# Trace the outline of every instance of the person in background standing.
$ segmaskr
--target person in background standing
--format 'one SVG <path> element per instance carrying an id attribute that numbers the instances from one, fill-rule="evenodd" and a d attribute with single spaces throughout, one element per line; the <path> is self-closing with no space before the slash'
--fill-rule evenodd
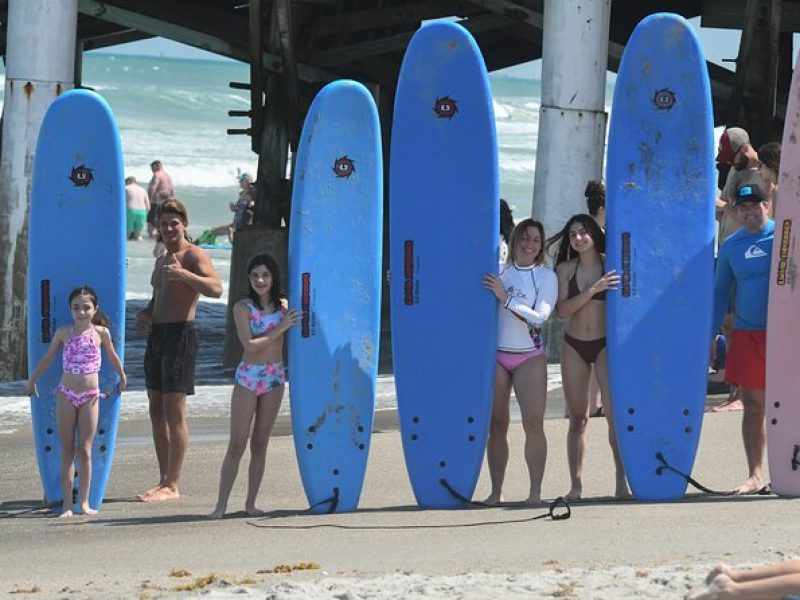
<path id="1" fill-rule="evenodd" d="M 126 213 L 126 223 L 127 239 L 133 241 L 142 241 L 142 232 L 145 226 L 150 205 L 149 198 L 146 191 L 142 187 L 138 185 L 134 176 L 130 176 L 125 179 Z"/>
<path id="2" fill-rule="evenodd" d="M 757 166 L 759 157 L 750 142 L 749 133 L 742 128 L 732 127 L 725 130 L 720 139 L 716 161 L 722 164 L 728 164 L 732 167 L 728 174 L 725 185 L 720 196 L 716 201 L 716 210 L 719 227 L 718 243 L 720 247 L 724 240 L 741 227 L 736 209 L 733 208 L 736 192 L 740 187 L 758 180 Z"/>
<path id="3" fill-rule="evenodd" d="M 769 142 L 761 146 L 758 151 L 758 161 L 757 170 L 763 181 L 765 190 L 769 196 L 770 206 L 769 217 L 773 218 L 775 213 L 777 201 L 779 172 L 781 156 L 781 147 L 779 142 Z"/>
<path id="4" fill-rule="evenodd" d="M 153 174 L 148 186 L 147 191 L 150 204 L 150 208 L 148 215 L 149 233 L 150 237 L 154 237 L 158 231 L 157 220 L 157 209 L 160 199 L 159 194 L 165 191 L 167 197 L 174 197 L 175 191 L 173 183 L 171 178 L 164 168 L 160 160 L 155 160 L 150 165 Z"/>

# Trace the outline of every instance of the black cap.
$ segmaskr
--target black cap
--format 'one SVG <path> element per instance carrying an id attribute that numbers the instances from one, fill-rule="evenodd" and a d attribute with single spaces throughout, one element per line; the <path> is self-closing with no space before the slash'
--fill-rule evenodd
<path id="1" fill-rule="evenodd" d="M 747 202 L 754 203 L 767 201 L 768 199 L 762 188 L 757 183 L 749 183 L 738 188 L 734 200 L 734 205 L 738 205 Z"/>

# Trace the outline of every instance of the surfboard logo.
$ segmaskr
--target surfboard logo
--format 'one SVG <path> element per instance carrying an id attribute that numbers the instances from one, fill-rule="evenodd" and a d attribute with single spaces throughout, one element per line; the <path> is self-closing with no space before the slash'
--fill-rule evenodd
<path id="1" fill-rule="evenodd" d="M 653 102 L 658 110 L 670 110 L 675 105 L 677 98 L 674 92 L 667 88 L 664 88 L 656 91 L 653 98 Z"/>
<path id="2" fill-rule="evenodd" d="M 310 273 L 307 272 L 302 274 L 301 297 L 301 335 L 303 338 L 307 338 L 311 336 L 310 319 L 311 290 L 310 279 Z"/>
<path id="3" fill-rule="evenodd" d="M 73 183 L 75 187 L 88 187 L 94 178 L 93 171 L 84 164 L 72 168 L 71 174 L 69 178 Z"/>
<path id="4" fill-rule="evenodd" d="M 411 239 L 404 242 L 404 304 L 410 306 L 415 303 L 416 298 L 414 280 L 414 243 Z"/>
<path id="5" fill-rule="evenodd" d="M 41 341 L 44 343 L 50 343 L 52 339 L 51 318 L 50 293 L 50 281 L 46 279 L 42 279 L 40 284 L 41 304 Z"/>
<path id="6" fill-rule="evenodd" d="M 780 245 L 780 250 L 777 272 L 776 284 L 783 287 L 787 281 L 788 260 L 791 235 L 792 219 L 784 219 L 782 226 L 782 231 Z"/>
<path id="7" fill-rule="evenodd" d="M 337 178 L 350 178 L 355 172 L 355 161 L 347 156 L 344 156 L 336 159 L 333 167 L 332 168 Z"/>
<path id="8" fill-rule="evenodd" d="M 628 232 L 622 232 L 622 249 L 621 253 L 622 261 L 622 288 L 621 292 L 623 297 L 631 297 L 631 261 L 630 252 L 631 254 L 630 242 L 631 234 Z"/>
<path id="9" fill-rule="evenodd" d="M 443 118 L 452 119 L 458 111 L 457 101 L 447 96 L 436 99 L 433 109 L 438 118 Z"/>

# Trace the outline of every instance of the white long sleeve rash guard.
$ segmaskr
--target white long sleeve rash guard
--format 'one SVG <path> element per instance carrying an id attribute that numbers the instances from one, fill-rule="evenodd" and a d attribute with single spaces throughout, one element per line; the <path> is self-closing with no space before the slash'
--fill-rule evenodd
<path id="1" fill-rule="evenodd" d="M 499 306 L 498 333 L 498 350 L 515 353 L 529 352 L 536 349 L 533 336 L 533 329 L 538 329 L 550 316 L 556 304 L 558 293 L 558 281 L 555 272 L 546 266 L 538 265 L 523 267 L 512 265 L 502 265 L 499 276 L 508 294 L 508 300 Z"/>

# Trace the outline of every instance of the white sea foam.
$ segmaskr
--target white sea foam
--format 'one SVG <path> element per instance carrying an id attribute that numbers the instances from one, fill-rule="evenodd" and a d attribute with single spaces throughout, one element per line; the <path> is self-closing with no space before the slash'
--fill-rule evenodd
<path id="1" fill-rule="evenodd" d="M 510 104 L 502 104 L 493 99 L 493 107 L 495 119 L 506 119 L 510 118 L 514 109 Z"/>

